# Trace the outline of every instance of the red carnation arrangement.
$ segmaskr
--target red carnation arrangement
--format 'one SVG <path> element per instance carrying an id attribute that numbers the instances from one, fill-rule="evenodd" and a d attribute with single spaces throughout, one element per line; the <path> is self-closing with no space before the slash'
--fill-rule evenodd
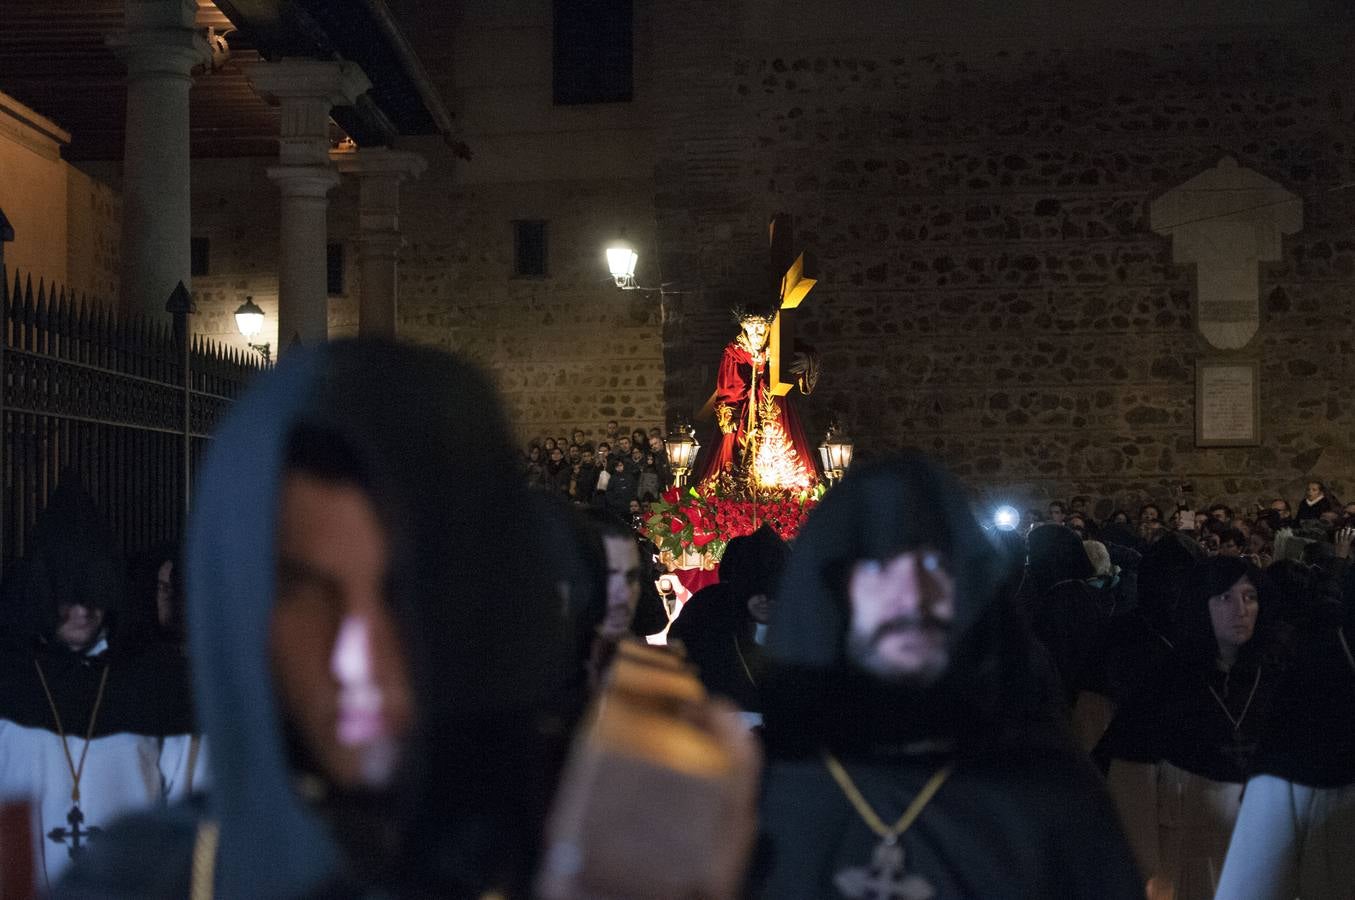
<path id="1" fill-rule="evenodd" d="M 785 541 L 793 540 L 798 534 L 805 520 L 824 492 L 823 485 L 804 491 L 759 491 L 754 497 L 736 488 L 729 479 L 720 479 L 684 489 L 672 488 L 664 492 L 659 500 L 650 504 L 650 514 L 645 523 L 645 534 L 659 550 L 679 560 L 690 554 L 699 554 L 707 567 L 719 562 L 730 540 L 753 533 L 762 524 L 770 525 Z"/>

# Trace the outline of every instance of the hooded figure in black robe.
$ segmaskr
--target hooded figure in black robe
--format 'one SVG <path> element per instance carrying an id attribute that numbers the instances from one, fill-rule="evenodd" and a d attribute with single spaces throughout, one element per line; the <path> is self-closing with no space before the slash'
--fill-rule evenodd
<path id="1" fill-rule="evenodd" d="M 767 609 L 774 608 L 776 591 L 789 551 L 785 542 L 766 524 L 753 533 L 730 541 L 720 563 L 720 581 L 701 590 L 686 603 L 669 631 L 669 643 L 681 642 L 708 692 L 729 698 L 746 712 L 762 713 L 762 704 L 759 686 L 765 677 L 767 664 L 763 648 L 757 639 L 758 625 L 749 601 L 756 597 Z"/>
<path id="2" fill-rule="evenodd" d="M 475 897 L 493 889 L 520 894 L 530 880 L 556 761 L 561 687 L 576 679 L 572 615 L 589 601 L 565 595 L 561 585 L 583 578 L 540 544 L 542 525 L 517 474 L 508 430 L 495 393 L 483 374 L 449 356 L 413 346 L 359 340 L 294 351 L 273 371 L 262 375 L 219 430 L 199 481 L 188 540 L 188 623 L 198 705 L 211 746 L 212 792 L 208 803 L 126 821 L 67 875 L 60 897 L 188 897 L 196 858 L 218 898 L 381 895 Z M 270 631 L 274 618 L 280 498 L 290 472 L 325 466 L 325 453 L 333 454 L 369 500 L 384 530 L 388 552 L 383 594 L 407 668 L 413 718 L 389 781 L 370 793 L 339 788 L 322 774 L 295 739 L 270 662 Z"/>
<path id="3" fill-rule="evenodd" d="M 1080 691 L 1100 687 L 1100 681 L 1094 677 L 1094 666 L 1114 604 L 1110 590 L 1098 590 L 1087 582 L 1096 574 L 1080 538 L 1073 530 L 1060 525 L 1047 524 L 1035 527 L 1028 536 L 1028 578 L 1022 590 L 1024 605 L 1030 617 L 1032 631 L 1048 652 L 1060 679 L 1066 701 L 1071 709 Z"/>
<path id="4" fill-rule="evenodd" d="M 1108 782 L 1140 864 L 1149 879 L 1151 897 L 1198 898 L 1212 896 L 1226 852 L 1241 796 L 1281 673 L 1270 651 L 1274 604 L 1268 595 L 1268 582 L 1260 571 L 1240 558 L 1216 557 L 1196 562 L 1181 580 L 1169 648 L 1152 656 L 1153 669 L 1139 672 L 1137 685 L 1124 698 L 1098 750 L 1109 759 Z M 1210 617 L 1214 601 L 1235 603 L 1237 594 L 1246 595 L 1244 579 L 1253 587 L 1257 609 L 1249 638 L 1239 647 L 1230 663 Z"/>
<path id="5" fill-rule="evenodd" d="M 1282 679 L 1263 730 L 1220 881 L 1218 900 L 1287 900 L 1294 897 L 1341 897 L 1355 893 L 1355 754 L 1355 569 L 1348 569 L 1344 579 L 1344 600 L 1327 598 L 1324 586 L 1313 582 L 1296 645 L 1299 650 Z"/>
<path id="6" fill-rule="evenodd" d="M 752 880 L 753 895 L 778 898 L 905 897 L 906 893 L 867 892 L 882 845 L 828 769 L 828 753 L 838 759 L 878 818 L 892 825 L 940 769 L 955 768 L 900 839 L 909 884 L 892 883 L 889 890 L 929 886 L 936 897 L 1141 897 L 1143 891 L 1106 795 L 1094 771 L 1045 712 L 1033 643 L 1019 612 L 997 593 L 1007 567 L 966 506 L 964 490 L 946 472 L 918 455 L 905 455 L 853 469 L 811 515 L 792 552 L 768 638 L 773 670 L 764 693 L 768 761 L 761 809 L 762 847 Z M 953 616 L 945 630 L 948 663 L 933 679 L 886 680 L 857 666 L 847 648 L 853 615 L 847 584 L 856 563 L 894 560 L 911 551 L 936 559 L 953 581 Z"/>
<path id="7" fill-rule="evenodd" d="M 0 607 L 0 796 L 29 796 L 36 810 L 37 873 L 43 889 L 118 816 L 189 791 L 197 758 L 187 666 L 181 654 L 145 627 L 122 578 L 122 565 L 100 513 L 73 470 L 66 471 L 39 518 L 28 555 L 8 574 Z M 58 637 L 63 608 L 84 607 L 103 620 L 87 646 L 71 648 Z M 72 779 L 61 732 L 80 780 L 80 803 L 72 802 Z"/>
<path id="8" fill-rule="evenodd" d="M 1139 762 L 1165 761 L 1212 781 L 1242 783 L 1246 779 L 1280 674 L 1271 655 L 1273 602 L 1268 594 L 1268 584 L 1261 571 L 1240 558 L 1217 557 L 1197 562 L 1184 580 L 1170 652 L 1154 657 L 1156 665 L 1152 673 L 1143 673 L 1134 692 L 1126 697 L 1104 741 L 1109 757 Z M 1260 593 L 1258 616 L 1251 639 L 1240 650 L 1236 663 L 1226 670 L 1215 661 L 1219 650 L 1210 620 L 1209 599 L 1225 593 L 1242 578 L 1248 578 Z"/>
<path id="9" fill-rule="evenodd" d="M 1139 564 L 1133 603 L 1127 615 L 1118 616 L 1108 623 L 1101 666 L 1107 694 L 1118 708 L 1136 698 L 1151 697 L 1149 686 L 1157 673 L 1170 663 L 1177 641 L 1176 611 L 1195 564 L 1204 558 L 1203 551 L 1194 540 L 1177 532 L 1170 532 L 1146 548 Z M 1152 749 L 1139 741 L 1120 740 L 1114 751 L 1120 758 L 1143 763 L 1155 762 Z M 1104 772 L 1109 766 L 1111 749 L 1104 739 L 1093 754 Z"/>

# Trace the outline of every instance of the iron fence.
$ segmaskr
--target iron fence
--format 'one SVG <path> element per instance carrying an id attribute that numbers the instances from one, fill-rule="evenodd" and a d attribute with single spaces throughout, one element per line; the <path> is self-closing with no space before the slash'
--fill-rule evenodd
<path id="1" fill-rule="evenodd" d="M 252 355 L 199 338 L 184 339 L 183 329 L 139 316 L 121 316 L 106 303 L 82 299 L 61 288 L 15 274 L 12 282 L 0 265 L 0 564 L 23 557 L 35 521 L 64 471 L 78 475 L 107 517 L 112 534 L 126 558 L 181 535 L 193 470 L 219 420 L 262 364 Z"/>

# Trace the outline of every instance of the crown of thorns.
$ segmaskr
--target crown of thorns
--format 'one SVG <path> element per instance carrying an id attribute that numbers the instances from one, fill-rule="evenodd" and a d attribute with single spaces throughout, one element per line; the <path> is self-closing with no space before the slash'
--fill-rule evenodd
<path id="1" fill-rule="evenodd" d="M 769 325 L 773 323 L 777 314 L 776 310 L 760 306 L 753 306 L 737 305 L 731 311 L 736 322 L 741 323 L 750 320 L 757 320 L 765 322 Z"/>

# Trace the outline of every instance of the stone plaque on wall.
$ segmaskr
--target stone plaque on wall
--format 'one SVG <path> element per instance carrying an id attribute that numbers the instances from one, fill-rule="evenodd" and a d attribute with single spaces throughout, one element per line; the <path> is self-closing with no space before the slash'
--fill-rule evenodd
<path id="1" fill-rule="evenodd" d="M 1259 368 L 1256 362 L 1198 362 L 1196 368 L 1196 445 L 1202 447 L 1252 446 L 1260 443 L 1259 414 Z"/>

